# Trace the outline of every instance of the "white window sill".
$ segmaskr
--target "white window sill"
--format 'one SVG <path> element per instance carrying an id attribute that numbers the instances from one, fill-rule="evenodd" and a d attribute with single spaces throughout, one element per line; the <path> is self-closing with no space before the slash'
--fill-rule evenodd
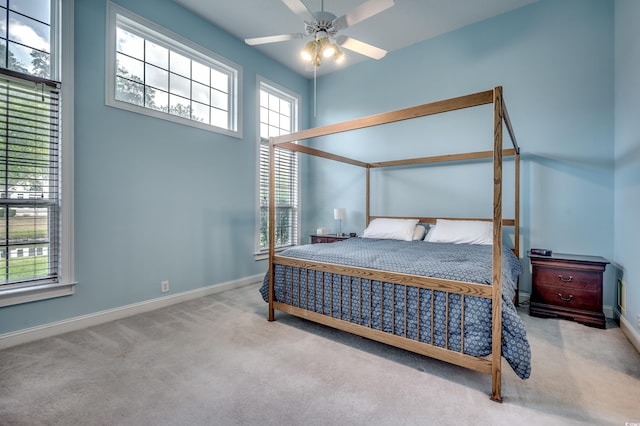
<path id="1" fill-rule="evenodd" d="M 0 307 L 15 305 L 30 302 L 71 295 L 75 293 L 75 282 L 63 284 L 57 283 L 52 283 L 37 285 L 33 285 L 21 287 L 5 289 L 0 290 Z"/>
<path id="2" fill-rule="evenodd" d="M 256 261 L 260 260 L 264 260 L 269 258 L 269 250 L 261 252 L 254 253 L 254 257 Z M 296 246 L 294 245 L 289 245 L 291 246 L 282 247 L 274 249 L 275 253 L 278 253 L 287 249 Z"/>

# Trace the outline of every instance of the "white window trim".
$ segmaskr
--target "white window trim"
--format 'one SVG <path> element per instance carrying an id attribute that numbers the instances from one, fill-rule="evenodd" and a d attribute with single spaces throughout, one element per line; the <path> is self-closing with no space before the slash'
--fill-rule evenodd
<path id="1" fill-rule="evenodd" d="M 61 231 L 60 249 L 61 263 L 58 283 L 30 284 L 0 290 L 0 307 L 70 295 L 74 294 L 75 290 L 74 214 L 74 118 L 73 113 L 74 86 L 74 0 L 60 0 L 60 11 L 52 20 L 56 28 L 60 28 L 60 37 L 55 37 L 52 41 L 54 51 L 61 52 L 61 63 L 57 66 L 57 59 L 51 61 L 51 70 L 57 74 L 52 79 L 59 79 L 62 83 L 62 97 L 61 126 L 62 131 L 61 168 Z M 59 48 L 65 46 L 64 50 Z"/>
<path id="2" fill-rule="evenodd" d="M 260 92 L 263 84 L 267 85 L 296 100 L 297 106 L 293 120 L 295 127 L 291 132 L 296 132 L 301 126 L 300 120 L 301 96 L 294 92 L 258 74 L 256 78 L 256 122 L 257 126 L 256 131 L 256 175 L 255 216 L 255 229 L 254 254 L 255 260 L 262 260 L 267 259 L 269 255 L 268 251 L 261 251 L 260 246 L 260 149 L 261 142 L 260 127 Z M 294 244 L 299 244 L 300 240 L 301 220 L 300 221 L 301 207 L 300 186 L 301 164 L 299 161 L 298 166 L 298 192 L 297 197 L 298 201 L 297 240 Z M 284 250 L 286 248 L 276 248 L 276 252 Z"/>
<path id="3" fill-rule="evenodd" d="M 242 67 L 235 63 L 179 35 L 126 9 L 108 1 L 107 6 L 106 55 L 105 103 L 109 106 L 188 126 L 226 135 L 242 139 L 242 110 L 241 106 L 242 94 Z M 233 124 L 232 129 L 227 129 L 208 124 L 198 122 L 115 99 L 116 30 L 117 15 L 120 15 L 138 25 L 142 26 L 155 33 L 155 37 L 149 37 L 165 45 L 171 45 L 172 49 L 214 66 L 225 66 L 233 75 L 229 96 L 229 112 Z M 176 43 L 185 46 L 186 50 L 175 48 Z M 212 64 L 212 59 L 220 64 Z"/>

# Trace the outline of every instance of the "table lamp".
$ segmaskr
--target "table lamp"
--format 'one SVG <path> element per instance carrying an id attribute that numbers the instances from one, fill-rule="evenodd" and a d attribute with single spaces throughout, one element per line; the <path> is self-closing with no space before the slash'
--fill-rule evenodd
<path id="1" fill-rule="evenodd" d="M 341 224 L 342 220 L 346 219 L 346 209 L 344 208 L 334 208 L 334 219 L 340 221 L 339 226 L 339 231 L 336 236 L 343 236 L 343 234 L 341 230 Z"/>

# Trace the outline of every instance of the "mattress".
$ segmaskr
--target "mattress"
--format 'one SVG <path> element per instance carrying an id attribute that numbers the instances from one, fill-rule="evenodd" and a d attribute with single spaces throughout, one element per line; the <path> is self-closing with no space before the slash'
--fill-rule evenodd
<path id="1" fill-rule="evenodd" d="M 469 296 L 464 297 L 464 348 L 461 334 L 462 296 L 438 291 L 345 276 L 276 265 L 275 272 L 275 300 L 379 330 L 479 357 L 491 354 L 491 299 Z M 361 238 L 352 238 L 340 242 L 297 246 L 281 252 L 281 256 L 329 263 L 490 285 L 492 281 L 492 245 L 453 244 Z M 531 353 L 524 326 L 512 301 L 515 294 L 517 279 L 522 270 L 519 259 L 507 248 L 503 248 L 502 339 L 502 354 L 517 375 L 525 380 L 531 374 Z M 268 273 L 260 290 L 264 301 L 268 300 Z M 445 320 L 447 310 L 449 316 L 448 325 Z"/>

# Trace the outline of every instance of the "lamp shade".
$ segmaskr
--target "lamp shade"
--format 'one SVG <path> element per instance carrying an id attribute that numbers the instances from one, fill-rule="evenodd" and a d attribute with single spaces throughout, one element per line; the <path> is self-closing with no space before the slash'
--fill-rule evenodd
<path id="1" fill-rule="evenodd" d="M 337 220 L 342 220 L 346 219 L 346 209 L 344 208 L 334 208 L 334 219 Z"/>

